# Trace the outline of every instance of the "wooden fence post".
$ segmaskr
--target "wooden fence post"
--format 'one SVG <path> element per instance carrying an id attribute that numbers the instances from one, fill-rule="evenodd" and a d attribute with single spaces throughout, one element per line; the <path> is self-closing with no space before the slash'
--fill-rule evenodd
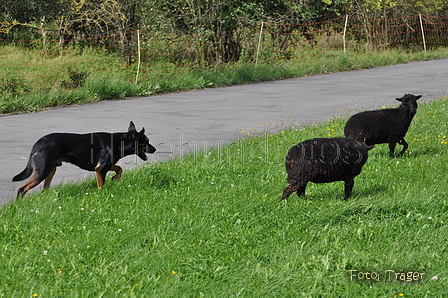
<path id="1" fill-rule="evenodd" d="M 261 22 L 260 34 L 259 37 L 257 51 L 256 57 L 255 68 L 257 68 L 258 64 L 258 59 L 260 50 L 261 42 L 263 31 L 264 22 Z"/>
<path id="2" fill-rule="evenodd" d="M 346 15 L 345 24 L 343 34 L 343 44 L 344 54 L 346 54 L 346 32 L 348 20 L 348 15 Z"/>
<path id="3" fill-rule="evenodd" d="M 136 75 L 135 84 L 137 84 L 139 75 L 141 59 L 140 41 L 140 30 L 137 30 L 137 41 L 138 55 L 137 70 Z"/>
<path id="4" fill-rule="evenodd" d="M 426 47 L 426 43 L 425 38 L 423 25 L 422 18 L 421 14 L 419 14 L 420 24 L 422 36 L 423 43 L 424 49 L 425 54 L 427 52 Z"/>

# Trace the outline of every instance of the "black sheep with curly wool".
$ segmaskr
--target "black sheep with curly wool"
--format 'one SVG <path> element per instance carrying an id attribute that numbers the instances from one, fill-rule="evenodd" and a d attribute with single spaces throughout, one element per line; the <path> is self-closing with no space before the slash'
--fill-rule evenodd
<path id="1" fill-rule="evenodd" d="M 404 146 L 398 156 L 402 156 L 408 147 L 408 143 L 404 139 L 413 118 L 416 113 L 418 105 L 417 100 L 423 96 L 421 95 L 406 94 L 401 98 L 396 98 L 396 100 L 401 102 L 401 105 L 397 108 L 375 110 L 362 112 L 354 115 L 349 119 L 344 129 L 344 133 L 346 137 L 359 141 L 364 142 L 368 145 L 387 143 L 389 144 L 390 156 L 393 157 L 395 149 L 397 143 Z"/>
<path id="2" fill-rule="evenodd" d="M 337 181 L 345 181 L 345 201 L 350 196 L 354 185 L 354 178 L 359 175 L 368 157 L 368 151 L 375 146 L 368 146 L 361 142 L 345 138 L 316 138 L 299 143 L 290 149 L 285 159 L 285 163 L 288 176 L 288 186 L 283 190 L 282 200 L 286 199 L 295 191 L 299 197 L 305 194 L 305 189 L 308 182 L 321 183 L 327 183 Z"/>

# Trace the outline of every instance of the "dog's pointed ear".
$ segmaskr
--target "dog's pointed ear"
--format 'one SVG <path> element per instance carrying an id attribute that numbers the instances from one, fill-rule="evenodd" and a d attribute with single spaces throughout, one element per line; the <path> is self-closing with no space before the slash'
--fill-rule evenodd
<path id="1" fill-rule="evenodd" d="M 136 129 L 134 124 L 131 120 L 128 128 L 128 132 L 132 132 L 136 131 Z"/>
<path id="2" fill-rule="evenodd" d="M 143 129 L 139 132 L 139 135 L 144 135 L 145 133 L 145 128 L 141 128 Z"/>

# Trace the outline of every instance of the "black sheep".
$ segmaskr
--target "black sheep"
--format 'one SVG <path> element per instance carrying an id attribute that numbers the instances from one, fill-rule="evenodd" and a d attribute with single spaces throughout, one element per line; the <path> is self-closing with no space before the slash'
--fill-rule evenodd
<path id="1" fill-rule="evenodd" d="M 403 146 L 403 150 L 397 155 L 401 157 L 408 147 L 408 143 L 404 139 L 418 106 L 417 101 L 422 95 L 405 94 L 402 98 L 395 98 L 402 103 L 398 108 L 385 109 L 361 112 L 352 116 L 348 121 L 344 129 L 344 133 L 346 137 L 359 141 L 364 142 L 368 145 L 387 143 L 389 144 L 390 156 L 393 157 L 395 149 L 397 143 Z"/>
<path id="2" fill-rule="evenodd" d="M 375 146 L 368 146 L 361 142 L 345 138 L 317 138 L 302 142 L 291 148 L 285 159 L 285 163 L 288 176 L 288 181 L 289 185 L 283 190 L 282 200 L 288 198 L 293 192 L 297 192 L 298 197 L 304 195 L 306 186 L 308 182 L 321 183 L 325 183 L 337 181 L 345 181 L 345 201 L 350 196 L 354 183 L 354 177 L 360 174 L 362 167 L 366 163 L 368 156 L 368 151 Z"/>

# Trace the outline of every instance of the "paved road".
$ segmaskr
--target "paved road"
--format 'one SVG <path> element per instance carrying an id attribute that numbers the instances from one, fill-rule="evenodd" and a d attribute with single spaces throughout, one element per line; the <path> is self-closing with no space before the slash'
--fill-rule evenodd
<path id="1" fill-rule="evenodd" d="M 159 152 L 151 158 L 151 162 L 166 158 L 171 154 L 181 154 L 185 148 L 219 145 L 243 135 L 240 131 L 276 129 L 275 124 L 284 120 L 287 114 L 299 123 L 326 120 L 333 115 L 340 116 L 357 112 L 358 108 L 371 109 L 394 103 L 394 98 L 403 96 L 406 92 L 416 94 L 423 94 L 422 100 L 427 101 L 448 96 L 448 59 L 432 61 L 420 62 L 349 72 L 322 75 L 254 84 L 211 89 L 103 102 L 82 106 L 73 106 L 29 114 L 0 116 L 0 206 L 14 198 L 16 191 L 25 181 L 11 183 L 12 177 L 23 170 L 32 146 L 41 136 L 53 132 L 71 132 L 84 133 L 98 131 L 118 132 L 126 131 L 130 120 L 134 121 L 138 130 L 144 125 L 152 144 L 157 146 Z M 53 184 L 80 180 L 92 174 L 65 163 L 57 170 Z M 123 160 L 121 164 L 128 167 L 135 166 L 135 156 Z M 41 186 L 36 187 L 40 192 Z"/>

